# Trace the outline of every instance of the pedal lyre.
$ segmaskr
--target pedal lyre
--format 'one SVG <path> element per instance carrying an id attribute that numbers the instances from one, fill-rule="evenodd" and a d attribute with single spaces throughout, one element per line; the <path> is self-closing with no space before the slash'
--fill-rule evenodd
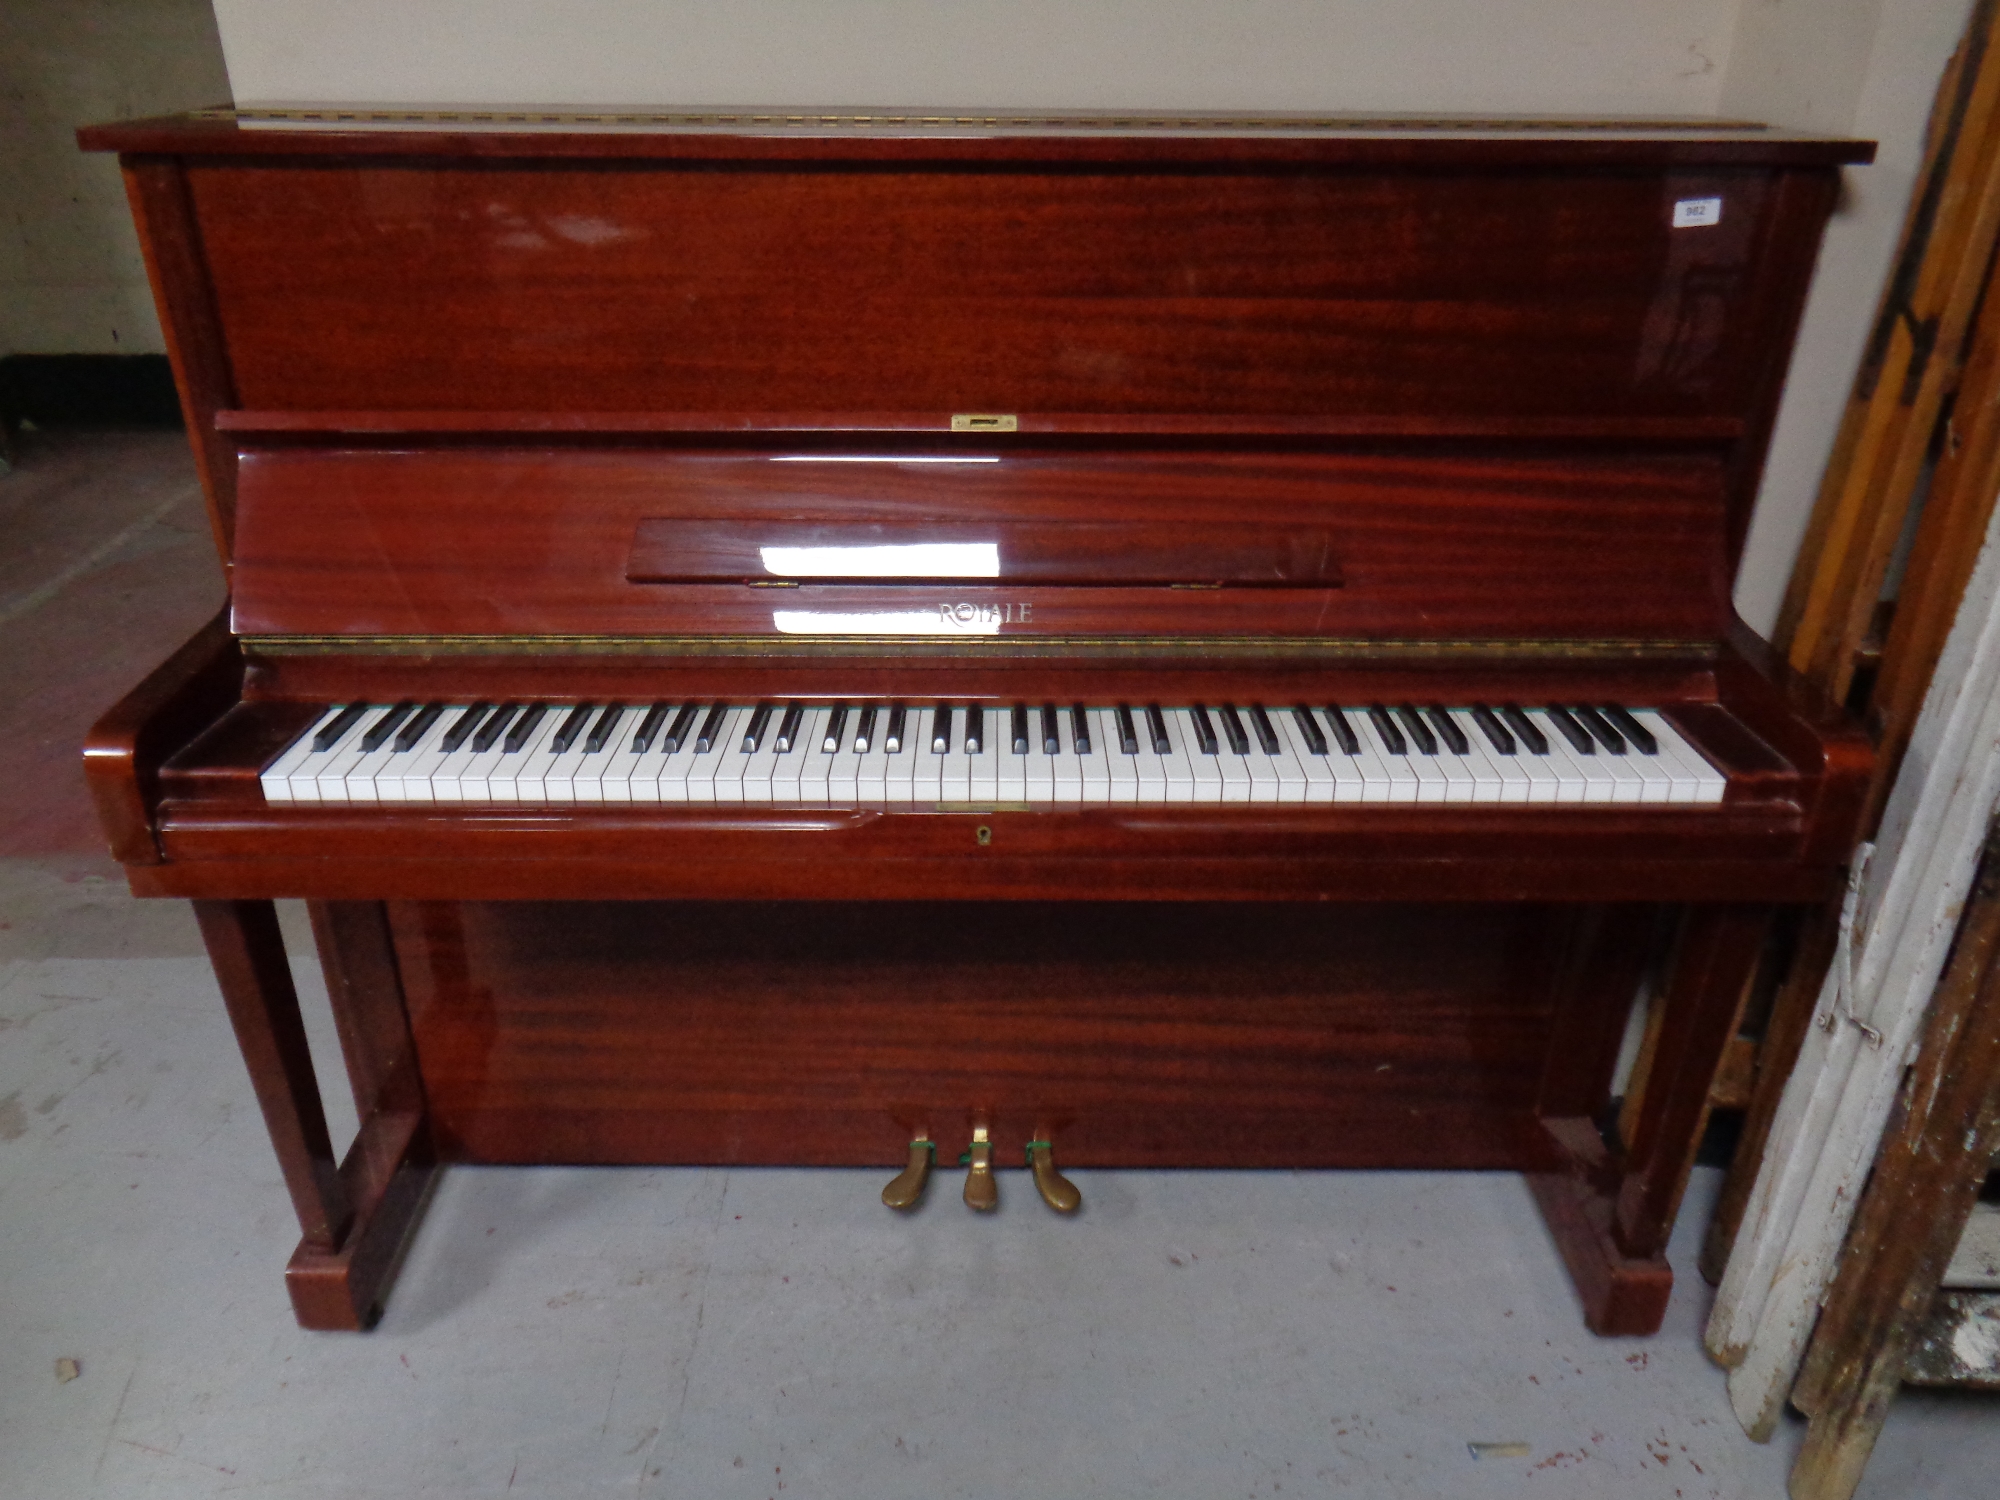
<path id="1" fill-rule="evenodd" d="M 920 1136 L 910 1142 L 908 1163 L 900 1174 L 884 1187 L 881 1194 L 883 1203 L 895 1210 L 908 1210 L 914 1208 L 922 1198 L 935 1157 L 935 1144 L 926 1136 Z"/>
<path id="2" fill-rule="evenodd" d="M 1054 1165 L 1051 1142 L 1044 1140 L 1028 1142 L 1026 1150 L 1027 1160 L 1038 1192 L 1045 1203 L 1054 1211 L 1065 1214 L 1074 1213 L 1081 1205 L 1081 1193 Z"/>

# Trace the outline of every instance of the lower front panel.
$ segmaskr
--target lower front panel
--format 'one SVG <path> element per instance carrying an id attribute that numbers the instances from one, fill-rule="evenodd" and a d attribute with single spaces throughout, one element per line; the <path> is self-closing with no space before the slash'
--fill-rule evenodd
<path id="1" fill-rule="evenodd" d="M 1002 1164 L 1018 1164 L 1028 1139 L 1053 1139 L 1065 1166 L 1528 1168 L 1548 1163 L 1533 1109 L 1553 1031 L 1552 981 L 1567 923 L 1561 909 L 1534 905 L 790 903 L 424 903 L 393 906 L 393 927 L 436 1139 L 446 1158 L 473 1162 L 900 1165 L 911 1137 L 926 1132 L 954 1157 L 977 1123 L 990 1127 Z"/>

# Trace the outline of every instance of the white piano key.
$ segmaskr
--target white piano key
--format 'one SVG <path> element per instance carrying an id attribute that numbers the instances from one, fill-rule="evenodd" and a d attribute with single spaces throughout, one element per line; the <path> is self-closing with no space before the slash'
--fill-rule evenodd
<path id="1" fill-rule="evenodd" d="M 1203 804 L 1218 804 L 1225 800 L 1221 754 L 1226 753 L 1226 745 L 1222 743 L 1213 710 L 1209 712 L 1210 727 L 1217 730 L 1218 754 L 1211 754 L 1202 749 L 1192 708 L 1180 711 L 1180 722 L 1185 731 L 1183 742 L 1191 777 L 1193 801 Z"/>
<path id="2" fill-rule="evenodd" d="M 1598 753 L 1585 754 L 1578 752 L 1552 718 L 1541 708 L 1525 709 L 1527 717 L 1542 731 L 1549 743 L 1550 759 L 1558 768 L 1562 793 L 1558 801 L 1602 804 L 1614 801 L 1618 782 L 1614 775 L 1598 764 L 1603 757 Z"/>
<path id="3" fill-rule="evenodd" d="M 1334 801 L 1337 785 L 1330 759 L 1332 755 L 1341 753 L 1330 738 L 1324 738 L 1325 752 L 1316 755 L 1289 707 L 1271 715 L 1272 724 L 1289 750 L 1303 780 L 1303 800 L 1310 804 L 1327 804 Z M 1323 729 L 1315 716 L 1315 725 Z"/>
<path id="4" fill-rule="evenodd" d="M 396 753 L 387 768 L 376 777 L 378 797 L 383 801 L 427 803 L 434 801 L 432 777 L 447 758 L 441 747 L 457 718 L 466 708 L 466 704 L 449 704 L 408 751 Z"/>
<path id="5" fill-rule="evenodd" d="M 1108 801 L 1116 803 L 1132 803 L 1138 801 L 1138 775 L 1137 756 L 1124 753 L 1115 709 L 1104 709 L 1094 723 L 1094 743 L 1101 745 L 1107 769 Z"/>
<path id="6" fill-rule="evenodd" d="M 987 706 L 974 707 L 970 712 L 979 716 L 980 732 L 980 752 L 976 755 L 966 755 L 969 782 L 967 800 L 979 803 L 998 802 L 1000 743 L 1006 731 L 1005 713 Z"/>
<path id="7" fill-rule="evenodd" d="M 1088 708 L 1086 714 L 1090 727 L 1090 754 L 1078 756 L 1081 799 L 1085 804 L 1101 804 L 1113 801 L 1110 762 L 1116 750 L 1114 715 L 1104 709 Z"/>
<path id="8" fill-rule="evenodd" d="M 1506 800 L 1507 773 L 1499 763 L 1507 758 L 1494 751 L 1468 710 L 1446 708 L 1446 716 L 1465 738 L 1468 748 L 1460 759 L 1471 783 L 1470 801 L 1475 804 L 1496 804 Z"/>
<path id="9" fill-rule="evenodd" d="M 1285 709 L 1274 713 L 1266 707 L 1266 719 L 1271 725 L 1278 742 L 1276 752 L 1266 757 L 1270 768 L 1275 771 L 1276 801 L 1288 804 L 1301 804 L 1306 800 L 1307 778 L 1294 750 L 1291 738 L 1280 727 L 1280 719 L 1289 716 Z M 1255 755 L 1261 751 L 1261 743 L 1252 724 L 1252 751 Z"/>
<path id="10" fill-rule="evenodd" d="M 996 749 L 996 800 L 1015 803 L 1028 801 L 1029 756 L 1036 753 L 1036 734 L 1032 728 L 1025 745 L 1020 751 L 1016 751 L 1009 710 L 998 710 L 1001 731 Z M 1034 718 L 1031 710 L 1030 721 L 1032 727 Z"/>
<path id="11" fill-rule="evenodd" d="M 1069 708 L 1063 708 L 1059 714 L 1059 732 L 1061 751 L 1051 761 L 1051 799 L 1060 804 L 1074 804 L 1084 801 L 1084 775 L 1086 758 L 1077 753 L 1074 726 Z"/>
<path id="12" fill-rule="evenodd" d="M 825 805 L 829 800 L 829 784 L 838 750 L 829 751 L 824 743 L 832 718 L 832 704 L 823 704 L 810 709 L 805 714 L 798 748 L 794 753 L 802 757 L 798 772 L 798 797 L 801 802 L 810 805 Z"/>
<path id="13" fill-rule="evenodd" d="M 888 800 L 888 781 L 890 759 L 884 744 L 890 710 L 886 703 L 876 704 L 876 722 L 867 753 L 852 757 L 857 761 L 857 797 L 860 802 L 870 805 L 880 805 Z"/>
<path id="14" fill-rule="evenodd" d="M 1679 803 L 1715 805 L 1721 803 L 1727 783 L 1727 777 L 1659 711 L 1651 709 L 1632 709 L 1633 717 L 1654 735 L 1659 744 L 1662 758 L 1669 762 L 1672 770 L 1671 800 Z"/>
<path id="15" fill-rule="evenodd" d="M 345 705 L 335 704 L 326 708 L 260 775 L 260 782 L 267 802 L 288 802 L 294 800 L 294 789 L 290 781 L 294 773 L 302 771 L 314 757 L 313 742 L 319 732 L 338 718 Z"/>
<path id="16" fill-rule="evenodd" d="M 949 748 L 939 757 L 942 762 L 940 781 L 942 802 L 963 803 L 971 800 L 972 759 L 966 751 L 966 734 L 969 715 L 979 711 L 956 706 L 951 709 Z"/>
<path id="17" fill-rule="evenodd" d="M 575 706 L 570 703 L 552 704 L 536 729 L 533 744 L 524 747 L 522 764 L 515 770 L 515 800 L 524 803 L 545 804 L 553 800 L 549 777 L 567 753 L 556 750 L 555 742 Z M 559 789 L 563 800 L 568 800 L 569 789 L 566 780 Z M 580 743 L 573 747 L 573 752 L 580 755 Z"/>
<path id="18" fill-rule="evenodd" d="M 1143 707 L 1134 705 L 1133 715 L 1137 736 L 1137 754 L 1131 758 L 1136 772 L 1136 801 L 1146 804 L 1159 804 L 1167 801 L 1167 759 L 1156 750 L 1148 717 Z"/>
<path id="19" fill-rule="evenodd" d="M 907 705 L 904 730 L 900 748 L 888 756 L 885 774 L 886 801 L 892 806 L 910 806 L 921 800 L 936 801 L 935 797 L 920 799 L 920 773 L 926 761 L 935 759 L 930 750 L 931 740 L 929 728 L 931 710 Z"/>
<path id="20" fill-rule="evenodd" d="M 1046 749 L 1040 706 L 1033 706 L 1030 713 L 1031 729 L 1029 753 L 1026 759 L 1026 797 L 1032 804 L 1049 804 L 1055 797 L 1054 781 L 1056 764 L 1064 758 L 1062 730 L 1058 721 L 1058 751 L 1052 755 Z"/>
<path id="21" fill-rule="evenodd" d="M 561 719 L 560 706 L 552 704 L 523 742 L 520 750 L 505 752 L 506 735 L 502 736 L 496 748 L 501 750 L 499 761 L 487 776 L 488 794 L 493 802 L 536 802 L 540 800 L 539 771 L 551 758 L 546 753 L 547 745 L 559 731 Z M 532 779 L 529 774 L 531 767 L 536 774 Z"/>
<path id="22" fill-rule="evenodd" d="M 1363 732 L 1364 725 L 1352 710 L 1342 710 L 1342 720 L 1356 736 L 1357 750 L 1351 755 L 1343 750 L 1331 724 L 1331 713 L 1315 713 L 1328 742 L 1327 762 L 1335 783 L 1333 800 L 1342 803 L 1387 801 L 1389 793 L 1389 775 L 1381 761 L 1373 737 Z"/>
<path id="23" fill-rule="evenodd" d="M 1363 745 L 1373 752 L 1380 774 L 1379 783 L 1371 778 L 1370 791 L 1377 793 L 1363 800 L 1403 803 L 1413 803 L 1420 800 L 1420 781 L 1412 760 L 1416 757 L 1415 747 L 1409 745 L 1407 736 L 1402 739 L 1408 753 L 1397 754 L 1383 738 L 1373 719 L 1364 713 L 1349 713 L 1349 721 Z"/>
<path id="24" fill-rule="evenodd" d="M 371 705 L 354 727 L 323 755 L 314 757 L 312 780 L 319 802 L 344 802 L 348 800 L 346 776 L 362 759 L 365 753 L 360 747 L 368 731 L 385 713 L 392 711 L 388 705 Z M 294 786 L 298 787 L 298 778 L 294 778 Z"/>
<path id="25" fill-rule="evenodd" d="M 745 774 L 752 758 L 742 747 L 749 723 L 755 714 L 755 704 L 746 704 L 729 709 L 708 759 L 713 762 L 709 779 L 710 799 L 716 802 L 740 804 L 745 800 L 744 785 Z"/>
<path id="26" fill-rule="evenodd" d="M 1165 780 L 1165 800 L 1170 803 L 1190 803 L 1196 800 L 1196 783 L 1191 755 L 1198 755 L 1191 717 L 1184 709 L 1164 709 L 1163 716 L 1171 749 L 1161 758 Z"/>

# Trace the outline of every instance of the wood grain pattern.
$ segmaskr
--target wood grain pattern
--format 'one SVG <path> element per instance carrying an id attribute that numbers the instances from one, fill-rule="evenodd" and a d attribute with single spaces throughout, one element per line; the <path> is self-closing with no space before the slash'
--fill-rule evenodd
<path id="1" fill-rule="evenodd" d="M 1002 1161 L 1015 1166 L 1028 1139 L 1059 1139 L 1066 1166 L 1509 1166 L 1536 1164 L 1535 1067 L 1550 1030 L 1547 1000 L 1529 987 L 1550 939 L 1548 909 L 1527 905 L 1349 910 L 1276 906 L 709 904 L 396 908 L 396 928 L 440 1146 L 453 1160 L 894 1165 L 922 1129 L 955 1154 L 976 1121 L 990 1125 Z"/>
<path id="2" fill-rule="evenodd" d="M 900 463 L 842 446 L 764 452 L 478 448 L 246 452 L 241 463 L 234 625 L 244 635 L 773 635 L 800 613 L 823 616 L 834 634 L 845 617 L 912 613 L 931 634 L 951 629 L 940 609 L 962 603 L 1005 617 L 1000 635 L 1331 636 L 1414 639 L 1647 637 L 1703 641 L 1721 635 L 1729 618 L 1720 466 L 1698 458 L 1549 460 L 1183 451 L 1036 451 L 978 436 L 958 447 L 915 446 Z M 1188 591 L 1125 584 L 1052 588 L 1041 582 L 807 583 L 779 590 L 709 582 L 651 586 L 630 576 L 672 566 L 649 551 L 648 528 L 677 517 L 735 523 L 747 539 L 782 521 L 920 526 L 926 519 L 1028 526 L 1081 519 L 1134 532 L 1133 550 L 1170 550 L 1187 527 L 1308 527 L 1331 540 L 1341 587 Z"/>

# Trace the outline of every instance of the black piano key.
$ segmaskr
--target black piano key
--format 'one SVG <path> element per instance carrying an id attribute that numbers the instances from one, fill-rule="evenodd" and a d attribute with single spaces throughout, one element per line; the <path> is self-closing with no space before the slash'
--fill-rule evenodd
<path id="1" fill-rule="evenodd" d="M 454 723 L 441 742 L 441 749 L 446 753 L 455 753 L 461 748 L 493 706 L 487 701 L 480 701 L 469 706 Z"/>
<path id="2" fill-rule="evenodd" d="M 509 702 L 501 705 L 484 723 L 475 736 L 473 746 L 475 753 L 484 753 L 490 750 L 495 743 L 499 742 L 502 734 L 521 711 L 521 704 Z"/>
<path id="3" fill-rule="evenodd" d="M 700 705 L 691 701 L 684 704 L 676 715 L 662 743 L 663 752 L 670 755 L 677 753 L 688 741 L 693 732 Z"/>
<path id="4" fill-rule="evenodd" d="M 1384 705 L 1377 703 L 1369 706 L 1366 711 L 1384 746 L 1391 754 L 1407 755 L 1408 749 L 1403 736 Z"/>
<path id="5" fill-rule="evenodd" d="M 1588 705 L 1578 704 L 1571 706 L 1571 714 L 1605 750 L 1614 755 L 1624 755 L 1628 751 L 1623 737 L 1593 708 Z"/>
<path id="6" fill-rule="evenodd" d="M 417 707 L 413 700 L 404 700 L 390 709 L 370 727 L 363 737 L 360 748 L 365 752 L 373 752 L 386 742 L 397 727 Z"/>
<path id="7" fill-rule="evenodd" d="M 838 752 L 843 741 L 848 713 L 848 706 L 844 703 L 836 702 L 832 707 L 822 739 L 821 748 L 822 753 L 832 754 Z"/>
<path id="8" fill-rule="evenodd" d="M 1545 756 L 1550 752 L 1546 737 L 1517 704 L 1511 701 L 1502 705 L 1500 712 L 1508 724 L 1531 753 L 1538 756 Z"/>
<path id="9" fill-rule="evenodd" d="M 503 752 L 507 754 L 519 753 L 547 714 L 548 704 L 537 703 L 528 706 L 516 720 L 502 743 Z"/>
<path id="10" fill-rule="evenodd" d="M 1233 704 L 1224 704 L 1219 711 L 1224 733 L 1233 754 L 1247 755 L 1249 747 L 1248 737 L 1238 716 L 1237 710 Z"/>
<path id="11" fill-rule="evenodd" d="M 625 704 L 614 702 L 607 705 L 599 716 L 585 742 L 585 754 L 602 753 L 625 713 Z"/>
<path id="12" fill-rule="evenodd" d="M 323 753 L 333 747 L 344 735 L 350 731 L 371 706 L 365 702 L 355 702 L 346 706 L 334 720 L 315 734 L 312 749 L 317 753 Z"/>
<path id="13" fill-rule="evenodd" d="M 1090 722 L 1086 707 L 1080 703 L 1072 706 L 1072 730 L 1075 753 L 1080 756 L 1092 754 L 1092 740 Z"/>
<path id="14" fill-rule="evenodd" d="M 1590 735 L 1559 705 L 1549 704 L 1544 712 L 1578 755 L 1594 755 L 1595 745 Z"/>
<path id="15" fill-rule="evenodd" d="M 1256 733 L 1262 751 L 1270 757 L 1279 754 L 1280 743 L 1274 727 L 1270 722 L 1266 710 L 1261 704 L 1251 705 L 1250 714 L 1252 726 Z"/>
<path id="16" fill-rule="evenodd" d="M 1359 739 L 1346 718 L 1344 709 L 1330 704 L 1323 711 L 1336 742 L 1345 755 L 1358 756 L 1361 748 Z"/>
<path id="17" fill-rule="evenodd" d="M 444 713 L 446 705 L 440 702 L 428 703 L 396 736 L 393 748 L 396 753 L 408 752 L 418 743 Z"/>
<path id="18" fill-rule="evenodd" d="M 633 753 L 643 753 L 650 749 L 670 711 L 670 703 L 657 702 L 652 704 L 634 736 L 631 746 Z"/>
<path id="19" fill-rule="evenodd" d="M 965 753 L 969 755 L 983 755 L 985 709 L 978 705 L 968 705 L 966 712 L 966 729 L 964 739 Z"/>
<path id="20" fill-rule="evenodd" d="M 555 753 L 559 755 L 567 753 L 588 724 L 597 707 L 595 703 L 585 702 L 575 706 L 564 719 L 551 743 Z"/>
<path id="21" fill-rule="evenodd" d="M 1617 728 L 1643 755 L 1658 755 L 1658 742 L 1656 737 L 1638 721 L 1625 707 L 1615 704 L 1601 704 L 1598 711 Z"/>
<path id="22" fill-rule="evenodd" d="M 1395 709 L 1396 716 L 1408 732 L 1420 752 L 1426 756 L 1436 756 L 1438 747 L 1436 738 L 1413 705 L 1405 703 Z"/>
<path id="23" fill-rule="evenodd" d="M 788 705 L 777 734 L 774 746 L 775 753 L 781 755 L 790 753 L 797 745 L 803 718 L 804 706 L 800 700 L 793 700 Z"/>
<path id="24" fill-rule="evenodd" d="M 761 747 L 775 706 L 767 700 L 757 703 L 743 739 L 742 747 L 744 754 L 756 754 Z"/>
<path id="25" fill-rule="evenodd" d="M 729 706 L 726 702 L 718 700 L 711 707 L 696 736 L 695 749 L 697 754 L 706 754 L 719 746 L 723 725 L 729 711 Z"/>
<path id="26" fill-rule="evenodd" d="M 954 710 L 949 704 L 940 703 L 935 706 L 932 724 L 932 752 L 936 754 L 948 754 L 951 748 L 952 726 Z"/>
<path id="27" fill-rule="evenodd" d="M 1011 733 L 1012 753 L 1023 756 L 1028 755 L 1030 746 L 1028 709 L 1024 703 L 1016 702 L 1011 711 Z"/>
<path id="28" fill-rule="evenodd" d="M 1149 735 L 1154 753 L 1160 755 L 1171 755 L 1172 747 L 1161 707 L 1157 704 L 1149 704 L 1145 711 Z"/>
<path id="29" fill-rule="evenodd" d="M 888 754 L 901 754 L 906 735 L 907 717 L 907 709 L 902 703 L 895 703 L 890 706 L 888 724 L 883 739 L 883 751 Z"/>
<path id="30" fill-rule="evenodd" d="M 1308 708 L 1303 705 L 1296 705 L 1292 711 L 1294 721 L 1304 739 L 1311 754 L 1324 757 L 1328 752 L 1327 741 Z"/>
<path id="31" fill-rule="evenodd" d="M 878 716 L 878 707 L 872 703 L 862 707 L 858 716 L 857 728 L 853 746 L 854 754 L 869 754 L 875 743 L 875 733 Z"/>
<path id="32" fill-rule="evenodd" d="M 1218 755 L 1219 747 L 1217 737 L 1205 706 L 1201 704 L 1194 704 L 1191 709 L 1191 719 L 1194 727 L 1198 750 L 1207 755 Z"/>
<path id="33" fill-rule="evenodd" d="M 1041 711 L 1041 723 L 1043 751 L 1046 755 L 1055 756 L 1061 754 L 1061 746 L 1058 711 L 1053 704 L 1044 704 Z"/>
<path id="34" fill-rule="evenodd" d="M 1502 755 L 1512 756 L 1518 753 L 1515 738 L 1500 722 L 1490 707 L 1484 704 L 1475 704 L 1472 709 L 1474 720 L 1496 752 Z"/>
<path id="35" fill-rule="evenodd" d="M 1448 750 L 1454 755 L 1463 756 L 1469 752 L 1469 744 L 1466 736 L 1442 705 L 1429 705 L 1423 712 Z"/>
<path id="36" fill-rule="evenodd" d="M 1118 704 L 1115 714 L 1119 738 L 1119 748 L 1121 753 L 1130 756 L 1136 756 L 1138 752 L 1138 742 L 1136 730 L 1129 705 Z"/>

